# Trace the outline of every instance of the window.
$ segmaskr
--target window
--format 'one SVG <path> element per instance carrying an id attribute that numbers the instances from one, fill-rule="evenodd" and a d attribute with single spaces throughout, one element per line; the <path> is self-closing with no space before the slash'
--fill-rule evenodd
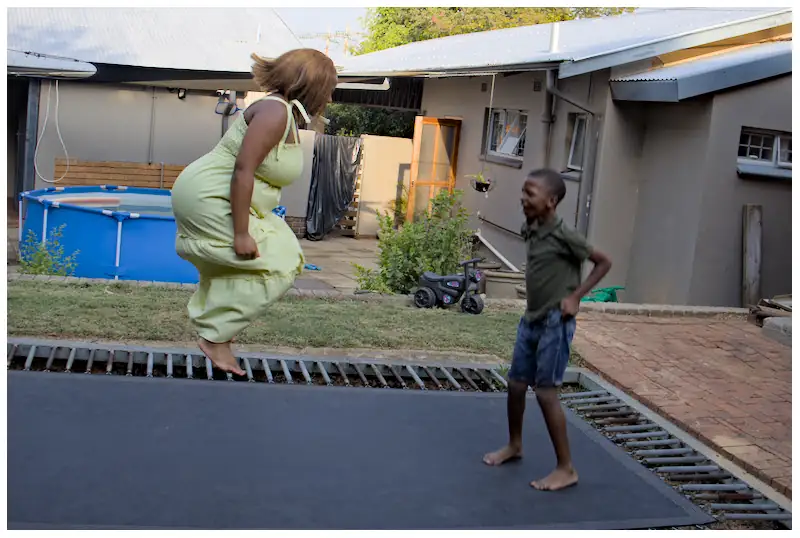
<path id="1" fill-rule="evenodd" d="M 747 164 L 757 164 L 776 168 L 791 169 L 792 161 L 791 134 L 743 128 L 740 137 L 738 156 L 740 163 Z"/>
<path id="2" fill-rule="evenodd" d="M 582 171 L 585 142 L 585 137 L 587 121 L 586 115 L 580 114 L 575 114 L 572 118 L 572 134 L 567 163 L 567 168 L 571 170 L 578 171 Z"/>
<path id="3" fill-rule="evenodd" d="M 492 109 L 490 121 L 487 154 L 521 160 L 524 154 L 527 122 L 527 112 L 515 110 Z"/>

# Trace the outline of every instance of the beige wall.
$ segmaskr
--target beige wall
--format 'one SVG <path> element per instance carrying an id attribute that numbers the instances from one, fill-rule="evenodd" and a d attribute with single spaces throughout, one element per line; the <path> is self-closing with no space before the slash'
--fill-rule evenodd
<path id="1" fill-rule="evenodd" d="M 292 217 L 307 217 L 308 198 L 312 174 L 314 154 L 314 148 L 316 133 L 310 130 L 300 129 L 300 142 L 302 147 L 304 158 L 303 171 L 301 177 L 296 180 L 290 185 L 283 189 L 281 195 L 281 203 L 286 209 L 286 215 Z"/>
<path id="2" fill-rule="evenodd" d="M 379 229 L 377 215 L 378 211 L 384 212 L 390 210 L 390 203 L 397 198 L 399 181 L 408 186 L 413 143 L 411 139 L 366 135 L 361 137 L 363 142 L 362 157 L 362 174 L 357 235 L 368 237 L 376 236 Z"/>
<path id="3" fill-rule="evenodd" d="M 762 296 L 769 297 L 779 294 L 791 293 L 791 233 L 792 210 L 790 181 L 741 179 L 737 176 L 736 169 L 739 134 L 743 126 L 788 132 L 792 132 L 791 105 L 792 76 L 784 77 L 719 94 L 714 97 L 706 154 L 706 170 L 695 254 L 695 267 L 690 290 L 690 301 L 695 304 L 740 306 L 741 300 L 742 263 L 742 206 L 746 204 L 760 204 L 763 208 L 762 279 Z"/>
<path id="4" fill-rule="evenodd" d="M 662 304 L 687 304 L 694 265 L 695 246 L 700 215 L 711 112 L 710 99 L 675 104 L 649 103 L 645 111 L 646 134 L 642 151 L 638 203 L 626 287 L 625 299 L 632 302 Z"/>

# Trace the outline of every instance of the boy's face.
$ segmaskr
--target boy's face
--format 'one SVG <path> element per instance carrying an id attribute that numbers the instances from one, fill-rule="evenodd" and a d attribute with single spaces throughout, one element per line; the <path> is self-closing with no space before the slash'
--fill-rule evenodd
<path id="1" fill-rule="evenodd" d="M 556 204 L 556 199 L 545 184 L 539 178 L 528 178 L 523 185 L 521 201 L 524 213 L 527 218 L 539 218 L 549 215 L 555 210 Z"/>

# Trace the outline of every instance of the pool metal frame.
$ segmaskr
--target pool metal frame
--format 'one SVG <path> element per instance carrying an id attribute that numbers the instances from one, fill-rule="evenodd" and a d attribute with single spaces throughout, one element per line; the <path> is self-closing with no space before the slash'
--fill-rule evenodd
<path id="1" fill-rule="evenodd" d="M 125 211 L 115 211 L 61 202 L 57 200 L 47 198 L 44 196 L 59 193 L 67 193 L 86 194 L 99 192 L 141 194 L 170 197 L 170 191 L 165 189 L 144 188 L 110 185 L 101 185 L 97 186 L 80 186 L 52 187 L 19 193 L 19 213 L 18 217 L 19 245 L 23 245 L 23 225 L 25 221 L 24 202 L 37 202 L 43 206 L 43 213 L 40 243 L 44 245 L 47 239 L 48 216 L 52 208 L 61 208 L 110 217 L 116 220 L 116 237 L 113 280 L 120 280 L 120 266 L 122 247 L 123 223 L 127 220 L 137 220 L 174 221 L 174 217 Z M 176 282 L 171 279 L 164 282 Z"/>

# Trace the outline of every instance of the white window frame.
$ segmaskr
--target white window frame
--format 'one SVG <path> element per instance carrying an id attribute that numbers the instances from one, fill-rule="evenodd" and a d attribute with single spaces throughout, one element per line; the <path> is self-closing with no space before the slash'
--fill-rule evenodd
<path id="1" fill-rule="evenodd" d="M 792 162 L 785 162 L 780 160 L 780 147 L 782 141 L 787 141 L 791 143 L 792 133 L 765 130 L 762 129 L 743 127 L 740 133 L 739 143 L 737 143 L 737 161 L 742 164 L 748 164 L 769 167 L 779 169 L 792 169 Z M 774 137 L 772 151 L 772 159 L 768 161 L 767 160 L 738 156 L 738 150 L 742 147 L 741 136 L 745 134 L 750 135 L 770 136 Z"/>
<path id="2" fill-rule="evenodd" d="M 567 169 L 580 172 L 583 171 L 582 162 L 574 165 L 573 160 L 576 143 L 578 139 L 577 135 L 579 124 L 583 122 L 584 153 L 586 150 L 586 146 L 585 142 L 586 136 L 586 128 L 588 124 L 588 117 L 584 114 L 575 114 L 574 119 L 570 147 L 567 160 Z"/>
<path id="3" fill-rule="evenodd" d="M 525 116 L 525 126 L 522 130 L 519 137 L 516 137 L 516 141 L 511 149 L 511 151 L 518 147 L 519 142 L 524 136 L 527 143 L 526 134 L 528 123 L 528 112 L 524 110 L 504 109 L 491 109 L 488 119 L 489 125 L 489 135 L 486 140 L 485 151 L 486 155 L 516 160 L 521 162 L 524 158 L 525 147 L 523 146 L 521 155 L 517 155 L 513 153 L 508 153 L 490 149 L 495 136 L 494 114 L 498 114 L 500 119 L 499 125 L 504 131 L 507 124 L 507 118 L 509 111 L 521 117 Z M 514 140 L 507 133 L 498 144 L 499 148 Z"/>

